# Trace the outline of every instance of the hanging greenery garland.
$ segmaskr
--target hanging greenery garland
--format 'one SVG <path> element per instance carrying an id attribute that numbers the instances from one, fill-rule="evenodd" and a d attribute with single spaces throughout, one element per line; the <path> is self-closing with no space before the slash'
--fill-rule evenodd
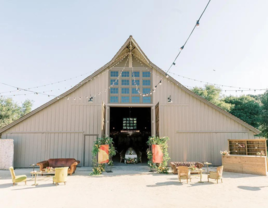
<path id="1" fill-rule="evenodd" d="M 167 142 L 169 139 L 169 137 L 150 137 L 147 143 L 150 147 L 153 145 L 159 145 L 162 151 L 163 156 L 162 161 L 162 163 L 153 163 L 153 153 L 151 148 L 147 149 L 147 152 L 148 164 L 151 169 L 156 169 L 158 173 L 168 173 L 169 168 L 167 167 L 168 161 L 170 158 L 168 152 L 168 146 Z"/>
<path id="2" fill-rule="evenodd" d="M 116 151 L 113 145 L 113 139 L 109 137 L 103 137 L 101 138 L 96 138 L 98 139 L 94 142 L 93 151 L 92 149 L 93 159 L 93 168 L 91 173 L 89 174 L 92 175 L 98 175 L 103 174 L 101 173 L 105 171 L 104 166 L 106 164 L 98 164 L 98 161 L 97 156 L 100 150 L 101 145 L 109 145 L 109 160 L 108 164 L 109 166 L 113 166 L 112 156 L 116 155 Z"/>

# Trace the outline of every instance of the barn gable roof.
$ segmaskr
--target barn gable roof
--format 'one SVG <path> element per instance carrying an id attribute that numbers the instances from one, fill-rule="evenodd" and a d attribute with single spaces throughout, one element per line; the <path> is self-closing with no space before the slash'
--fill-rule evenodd
<path id="1" fill-rule="evenodd" d="M 19 119 L 0 129 L 0 135 L 4 132 L 23 121 L 58 101 L 63 98 L 67 96 L 78 89 L 89 81 L 96 76 L 101 73 L 109 67 L 111 67 L 128 54 L 131 49 L 133 55 L 138 57 L 143 63 L 150 67 L 154 69 L 164 76 L 167 74 L 161 69 L 150 61 L 146 55 L 139 46 L 132 36 L 130 36 L 116 54 L 112 59 L 112 60 L 80 82 L 75 86 L 69 90 L 57 97 L 46 103 L 34 110 Z M 190 90 L 185 87 L 180 83 L 172 77 L 170 75 L 169 80 L 172 82 L 185 92 L 189 94 L 204 103 L 208 105 L 217 111 L 221 113 L 235 121 L 248 129 L 256 134 L 260 134 L 260 131 L 248 124 L 238 118 L 227 112 L 203 98 L 197 95 Z"/>

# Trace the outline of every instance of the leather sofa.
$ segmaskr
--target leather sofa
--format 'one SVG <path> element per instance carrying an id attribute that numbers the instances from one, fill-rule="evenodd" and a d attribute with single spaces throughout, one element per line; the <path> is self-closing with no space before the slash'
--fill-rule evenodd
<path id="1" fill-rule="evenodd" d="M 71 175 L 76 172 L 76 167 L 80 162 L 80 161 L 73 158 L 58 158 L 54 159 L 50 159 L 45 161 L 39 162 L 35 165 L 38 165 L 40 167 L 40 171 L 44 171 L 46 168 L 47 167 L 51 167 L 55 168 L 60 167 L 68 167 L 68 174 Z"/>
<path id="2" fill-rule="evenodd" d="M 204 164 L 199 162 L 170 162 L 170 165 L 172 169 L 173 173 L 173 174 L 177 174 L 178 173 L 177 171 L 177 167 L 180 166 L 185 166 L 189 167 L 191 166 L 195 166 L 200 169 L 204 166 Z M 192 173 L 194 173 L 193 171 Z"/>

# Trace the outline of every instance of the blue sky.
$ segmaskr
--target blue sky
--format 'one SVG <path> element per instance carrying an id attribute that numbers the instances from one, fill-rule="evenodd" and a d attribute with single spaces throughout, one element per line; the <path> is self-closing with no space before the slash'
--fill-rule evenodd
<path id="1" fill-rule="evenodd" d="M 0 3 L 0 82 L 23 88 L 27 88 L 51 83 L 84 74 L 72 80 L 36 89 L 36 91 L 49 91 L 53 94 L 59 95 L 84 78 L 107 63 L 115 54 L 131 34 L 152 62 L 164 70 L 168 68 L 189 34 L 208 1 L 201 0 L 137 1 L 66 1 L 54 1 L 50 0 L 42 1 L 1 1 Z M 267 80 L 268 74 L 268 17 L 267 13 L 268 1 L 264 0 L 226 0 L 222 1 L 212 0 L 198 27 L 195 31 L 171 72 L 185 76 L 209 82 L 248 88 L 268 88 Z M 20 92 L 4 93 L 5 96 L 11 97 L 19 104 L 26 99 L 34 100 L 34 109 L 52 98 L 51 97 L 30 94 L 17 96 L 11 96 L 15 94 L 24 94 Z M 204 86 L 201 83 L 173 76 L 184 85 L 191 86 Z M 0 93 L 15 89 L 1 84 L 0 84 Z M 226 92 L 226 94 L 241 95 L 241 92 Z M 232 88 L 222 88 L 227 90 Z"/>

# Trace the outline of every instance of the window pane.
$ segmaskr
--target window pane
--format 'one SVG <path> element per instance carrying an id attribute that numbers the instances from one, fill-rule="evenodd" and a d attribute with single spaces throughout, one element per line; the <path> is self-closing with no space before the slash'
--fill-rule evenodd
<path id="1" fill-rule="evenodd" d="M 150 72 L 143 72 L 142 75 L 143 73 L 143 77 L 150 77 Z"/>
<path id="2" fill-rule="evenodd" d="M 110 85 L 118 85 L 118 80 L 114 79 L 111 79 L 110 81 Z"/>
<path id="3" fill-rule="evenodd" d="M 129 97 L 127 96 L 122 96 L 121 98 L 121 102 L 124 103 L 129 103 Z"/>
<path id="4" fill-rule="evenodd" d="M 122 72 L 122 77 L 129 77 L 129 72 Z"/>
<path id="5" fill-rule="evenodd" d="M 118 77 L 118 71 L 111 71 L 111 77 Z"/>
<path id="6" fill-rule="evenodd" d="M 137 89 L 136 88 L 132 88 L 132 94 L 139 94 Z"/>
<path id="7" fill-rule="evenodd" d="M 146 86 L 150 86 L 150 80 L 143 80 L 143 85 Z"/>
<path id="8" fill-rule="evenodd" d="M 138 80 L 132 80 L 132 85 L 137 86 L 135 85 L 139 86 L 140 85 L 140 81 Z"/>
<path id="9" fill-rule="evenodd" d="M 123 129 L 137 129 L 137 118 L 123 118 Z M 127 121 L 127 124 L 124 124 L 124 121 Z"/>
<path id="10" fill-rule="evenodd" d="M 118 94 L 118 88 L 111 88 L 110 91 L 111 94 Z"/>
<path id="11" fill-rule="evenodd" d="M 129 88 L 122 88 L 122 90 L 121 88 L 122 92 L 121 90 L 122 94 L 129 94 Z"/>
<path id="12" fill-rule="evenodd" d="M 118 103 L 118 97 L 116 96 L 111 96 L 110 98 L 110 102 L 113 103 Z"/>
<path id="13" fill-rule="evenodd" d="M 143 94 L 148 94 L 152 91 L 151 90 L 150 88 L 143 88 Z"/>
<path id="14" fill-rule="evenodd" d="M 134 96 L 132 98 L 132 103 L 140 103 L 140 97 Z M 135 122 L 135 121 L 134 120 L 134 122 Z"/>
<path id="15" fill-rule="evenodd" d="M 151 103 L 151 97 L 150 96 L 148 97 L 143 97 L 142 101 L 143 99 L 143 103 Z"/>
<path id="16" fill-rule="evenodd" d="M 140 72 L 133 72 L 132 75 L 132 77 L 140 77 Z"/>
<path id="17" fill-rule="evenodd" d="M 121 84 L 124 85 L 129 85 L 129 80 L 120 80 L 122 81 Z"/>

